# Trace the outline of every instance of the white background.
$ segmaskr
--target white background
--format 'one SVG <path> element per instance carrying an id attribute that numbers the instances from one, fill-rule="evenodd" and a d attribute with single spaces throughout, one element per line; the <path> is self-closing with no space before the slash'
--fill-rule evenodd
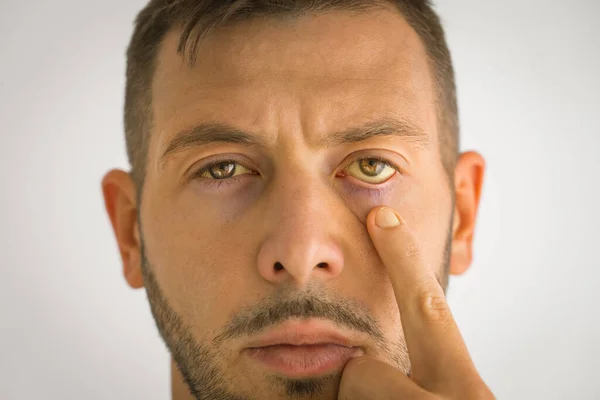
<path id="1" fill-rule="evenodd" d="M 473 267 L 464 277 L 450 279 L 449 300 L 479 371 L 499 399 L 600 399 L 600 264 L 598 260 L 600 212 L 600 160 L 600 2 L 593 0 L 438 0 L 438 8 L 445 25 L 457 73 L 462 125 L 462 150 L 476 149 L 485 156 L 488 166 L 476 234 Z M 1 1 L 0 9 L 0 398 L 10 400 L 33 399 L 170 399 L 169 358 L 152 319 L 144 292 L 130 290 L 123 279 L 117 248 L 104 208 L 100 188 L 101 176 L 113 166 L 127 168 L 122 122 L 125 52 L 136 13 L 144 6 L 145 0 L 55 1 Z"/>

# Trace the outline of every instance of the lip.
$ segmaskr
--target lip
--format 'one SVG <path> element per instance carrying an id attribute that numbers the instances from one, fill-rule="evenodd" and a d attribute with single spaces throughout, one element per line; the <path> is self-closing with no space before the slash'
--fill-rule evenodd
<path id="1" fill-rule="evenodd" d="M 249 343 L 248 348 L 264 347 L 284 344 L 300 346 L 305 345 L 330 344 L 351 348 L 357 345 L 347 337 L 335 329 L 330 323 L 320 320 L 310 320 L 306 321 L 287 321 L 278 328 L 263 335 L 256 340 Z"/>
<path id="2" fill-rule="evenodd" d="M 355 347 L 347 347 L 330 344 L 323 345 L 303 345 L 299 346 L 291 345 L 278 345 L 263 347 L 246 349 L 248 356 L 254 360 L 259 362 L 268 369 L 290 377 L 302 377 L 319 375 L 335 371 L 340 371 L 349 360 L 355 357 L 362 355 L 362 349 Z"/>
<path id="3" fill-rule="evenodd" d="M 249 344 L 245 351 L 247 355 L 267 368 L 291 377 L 296 377 L 326 373 L 341 368 L 350 359 L 364 354 L 364 351 L 354 341 L 335 329 L 331 323 L 321 320 L 311 320 L 299 321 L 287 321 L 275 330 L 268 332 Z"/>

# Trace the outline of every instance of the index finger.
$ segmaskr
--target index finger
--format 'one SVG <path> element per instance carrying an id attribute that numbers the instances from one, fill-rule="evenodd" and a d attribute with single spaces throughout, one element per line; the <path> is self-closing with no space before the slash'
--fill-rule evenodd
<path id="1" fill-rule="evenodd" d="M 387 207 L 377 207 L 370 212 L 367 218 L 367 228 L 380 257 L 388 271 L 398 304 L 404 334 L 411 363 L 411 377 L 419 384 L 427 389 L 440 389 L 439 385 L 443 385 L 462 380 L 475 371 L 475 369 L 461 334 L 449 308 L 444 292 L 436 278 L 433 270 L 424 264 L 419 245 L 402 217 L 395 211 Z"/>

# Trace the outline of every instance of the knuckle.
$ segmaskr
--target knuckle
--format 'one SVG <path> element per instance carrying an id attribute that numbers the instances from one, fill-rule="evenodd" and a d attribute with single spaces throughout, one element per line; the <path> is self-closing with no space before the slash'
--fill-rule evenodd
<path id="1" fill-rule="evenodd" d="M 446 321 L 451 317 L 451 312 L 444 295 L 436 290 L 425 290 L 420 292 L 418 299 L 418 308 L 421 314 L 427 322 L 432 322 L 434 323 Z"/>
<path id="2" fill-rule="evenodd" d="M 408 258 L 415 258 L 420 257 L 421 253 L 419 246 L 415 243 L 411 241 L 410 242 L 406 244 L 405 251 L 405 256 Z"/>

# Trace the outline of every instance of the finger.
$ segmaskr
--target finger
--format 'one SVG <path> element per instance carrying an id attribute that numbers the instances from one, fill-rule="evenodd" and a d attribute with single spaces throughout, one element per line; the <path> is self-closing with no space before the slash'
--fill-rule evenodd
<path id="1" fill-rule="evenodd" d="M 338 400 L 394 400 L 403 399 L 430 400 L 435 399 L 433 395 L 420 387 L 412 380 L 399 370 L 387 364 L 372 357 L 366 356 L 354 358 L 347 362 L 342 373 L 338 395 Z"/>
<path id="2" fill-rule="evenodd" d="M 379 207 L 371 211 L 367 219 L 367 227 L 380 257 L 388 271 L 400 311 L 401 321 L 412 367 L 411 378 L 428 390 L 439 390 L 441 385 L 447 388 L 451 383 L 471 378 L 476 372 L 461 334 L 447 304 L 443 290 L 436 278 L 433 270 L 424 264 L 418 243 L 403 219 L 398 213 L 388 207 Z M 390 226 L 394 220 L 398 225 Z M 386 210 L 392 213 L 386 217 Z M 382 225 L 388 228 L 381 228 L 378 223 Z"/>

